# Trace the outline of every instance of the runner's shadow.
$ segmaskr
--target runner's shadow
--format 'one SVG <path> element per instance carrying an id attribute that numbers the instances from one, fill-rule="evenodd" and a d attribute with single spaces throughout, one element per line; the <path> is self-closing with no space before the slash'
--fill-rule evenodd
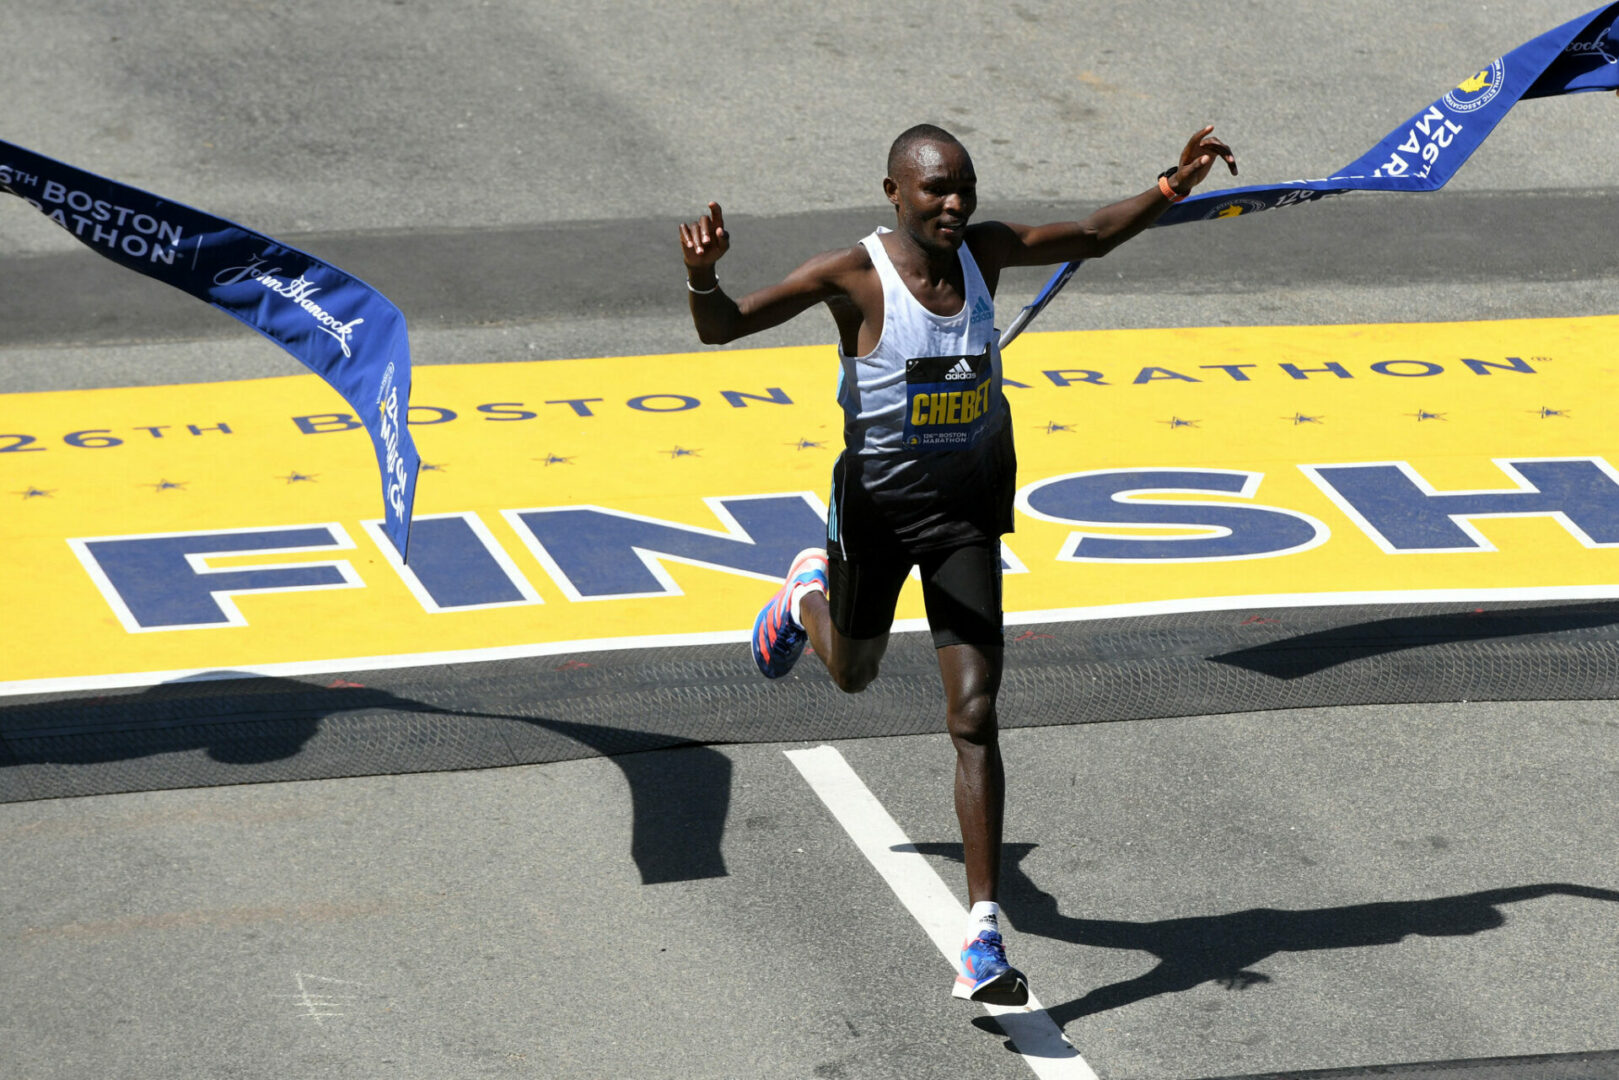
<path id="1" fill-rule="evenodd" d="M 1020 865 L 1037 844 L 1006 844 L 1003 850 L 1006 918 L 1017 931 L 1088 946 L 1143 951 L 1158 958 L 1158 966 L 1138 977 L 1095 989 L 1080 998 L 1046 1009 L 1060 1027 L 1080 1018 L 1212 982 L 1234 991 L 1273 981 L 1252 967 L 1276 953 L 1393 945 L 1408 936 L 1467 936 L 1502 927 L 1507 920 L 1499 905 L 1553 895 L 1564 895 L 1619 903 L 1619 891 L 1565 883 L 1548 883 L 1488 890 L 1427 900 L 1391 901 L 1306 910 L 1259 908 L 1225 914 L 1143 922 L 1079 918 L 1062 914 L 1055 897 L 1034 885 Z M 962 861 L 960 843 L 936 843 L 897 848 Z"/>
<path id="2" fill-rule="evenodd" d="M 1297 679 L 1352 661 L 1423 646 L 1528 636 L 1619 625 L 1619 607 L 1605 604 L 1586 607 L 1550 607 L 1395 617 L 1312 632 L 1214 656 L 1209 660 L 1281 679 Z"/>
<path id="3" fill-rule="evenodd" d="M 571 722 L 539 716 L 451 709 L 377 689 L 339 682 L 331 686 L 239 673 L 211 672 L 208 677 L 179 680 L 133 693 L 0 707 L 0 780 L 7 768 L 42 764 L 90 766 L 202 750 L 214 763 L 247 768 L 299 757 L 331 718 L 355 719 L 356 736 L 334 733 L 339 753 L 353 762 L 369 743 L 401 767 L 370 771 L 419 771 L 444 768 L 445 745 L 480 739 L 476 746 L 456 745 L 458 767 L 514 765 L 554 758 L 516 753 L 511 744 L 523 741 L 486 724 L 470 735 L 465 725 L 435 732 L 407 724 L 394 733 L 361 726 L 363 712 L 526 725 L 560 735 L 612 761 L 626 779 L 632 802 L 631 853 L 645 885 L 728 876 L 720 845 L 729 812 L 732 765 L 724 754 L 669 734 Z M 354 766 L 324 774 L 332 777 L 368 774 L 362 756 Z M 226 775 L 216 782 L 292 778 L 262 774 Z M 205 777 L 179 785 L 208 784 Z"/>

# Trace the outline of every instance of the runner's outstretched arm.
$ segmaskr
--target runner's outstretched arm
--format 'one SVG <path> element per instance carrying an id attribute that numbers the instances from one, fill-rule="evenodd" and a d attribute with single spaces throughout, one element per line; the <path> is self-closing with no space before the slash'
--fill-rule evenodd
<path id="1" fill-rule="evenodd" d="M 808 260 L 776 285 L 757 290 L 735 301 L 719 287 L 714 264 L 729 250 L 731 234 L 724 224 L 722 208 L 715 202 L 709 202 L 709 212 L 695 222 L 679 225 L 682 254 L 687 269 L 690 309 L 700 340 L 707 344 L 722 344 L 778 325 L 820 303 L 846 296 L 845 278 L 868 258 L 860 248 L 823 253 Z"/>
<path id="2" fill-rule="evenodd" d="M 1001 266 L 1048 265 L 1101 257 L 1150 226 L 1173 202 L 1157 184 L 1137 196 L 1101 208 L 1083 220 L 1036 226 L 989 222 L 974 226 L 973 251 L 985 251 Z M 1208 125 L 1193 135 L 1181 153 L 1176 172 L 1166 180 L 1176 196 L 1185 197 L 1207 177 L 1216 159 L 1224 161 L 1232 176 L 1238 172 L 1234 154 L 1224 142 L 1211 136 L 1213 125 Z"/>

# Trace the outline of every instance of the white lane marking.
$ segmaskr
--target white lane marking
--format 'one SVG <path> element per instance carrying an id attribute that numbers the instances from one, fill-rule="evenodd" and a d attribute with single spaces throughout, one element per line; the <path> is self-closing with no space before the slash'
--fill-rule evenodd
<path id="1" fill-rule="evenodd" d="M 251 677 L 290 677 L 534 658 L 590 652 L 745 643 L 751 639 L 751 629 L 559 641 L 399 654 L 361 655 L 318 660 L 247 664 L 226 669 L 219 666 L 0 681 L 0 696 L 88 691 L 153 686 L 168 682 Z M 1357 592 L 1245 595 L 1131 603 L 1083 608 L 1058 608 L 1004 613 L 1006 626 L 1095 621 L 1140 616 L 1276 608 L 1464 602 L 1562 601 L 1619 599 L 1619 587 L 1611 585 L 1363 591 Z M 926 618 L 895 620 L 894 633 L 919 633 L 929 629 Z"/>
<path id="2" fill-rule="evenodd" d="M 306 980 L 332 984 L 355 985 L 346 980 L 296 972 L 294 976 L 299 992 L 295 996 L 304 1016 L 315 1021 L 318 1026 L 324 1026 L 324 1019 L 345 1017 L 345 1013 L 338 1011 L 349 1003 L 349 998 L 320 993 L 309 986 Z"/>
<path id="3" fill-rule="evenodd" d="M 819 747 L 784 752 L 923 929 L 955 972 L 967 911 L 834 746 Z M 1095 1073 L 1032 994 L 1026 1007 L 983 1006 L 995 1018 L 1039 1080 L 1099 1080 Z"/>

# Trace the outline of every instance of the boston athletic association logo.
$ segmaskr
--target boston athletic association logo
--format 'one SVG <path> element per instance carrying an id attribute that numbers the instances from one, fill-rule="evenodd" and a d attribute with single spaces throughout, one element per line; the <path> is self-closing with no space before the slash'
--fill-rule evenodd
<path id="1" fill-rule="evenodd" d="M 1203 220 L 1227 219 L 1263 211 L 1270 207 L 1263 199 L 1240 197 L 1221 201 L 1206 213 Z"/>
<path id="2" fill-rule="evenodd" d="M 1505 82 L 1504 61 L 1498 57 L 1483 70 L 1461 82 L 1456 89 L 1445 95 L 1442 102 L 1455 113 L 1471 113 L 1489 104 L 1500 92 Z"/>

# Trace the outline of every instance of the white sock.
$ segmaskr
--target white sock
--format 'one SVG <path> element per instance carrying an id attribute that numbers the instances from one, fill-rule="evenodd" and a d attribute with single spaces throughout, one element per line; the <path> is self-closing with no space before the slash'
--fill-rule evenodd
<path id="1" fill-rule="evenodd" d="M 817 581 L 796 585 L 792 591 L 790 598 L 790 616 L 794 623 L 802 627 L 804 625 L 801 616 L 801 605 L 804 595 L 811 591 L 825 592 L 823 588 Z"/>
<path id="2" fill-rule="evenodd" d="M 969 914 L 967 936 L 969 940 L 974 939 L 982 930 L 991 930 L 999 933 L 998 917 L 1000 909 L 996 902 L 981 901 L 974 904 Z"/>

